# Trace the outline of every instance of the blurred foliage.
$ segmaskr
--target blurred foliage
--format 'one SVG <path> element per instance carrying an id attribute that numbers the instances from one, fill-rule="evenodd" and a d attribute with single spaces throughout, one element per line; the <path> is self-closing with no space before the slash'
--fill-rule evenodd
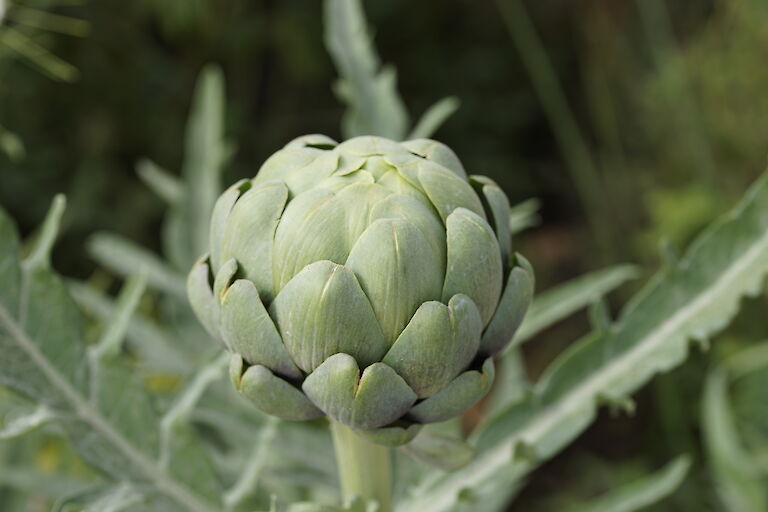
<path id="1" fill-rule="evenodd" d="M 541 289 L 607 263 L 634 261 L 648 267 L 659 260 L 658 239 L 668 240 L 665 258 L 670 258 L 718 214 L 730 207 L 765 165 L 768 148 L 768 30 L 768 4 L 762 0 L 625 0 L 456 2 L 442 3 L 394 1 L 365 3 L 383 64 L 396 66 L 398 87 L 416 119 L 439 98 L 457 96 L 462 106 L 435 136 L 454 148 L 468 168 L 487 174 L 500 183 L 514 204 L 533 197 L 541 199 L 540 226 L 520 236 L 522 251 L 536 262 Z M 179 275 L 192 255 L 170 255 L 159 233 L 169 230 L 164 200 L 149 194 L 134 170 L 144 157 L 159 169 L 189 169 L 190 153 L 184 151 L 185 127 L 196 77 L 207 62 L 218 62 L 227 78 L 224 135 L 238 144 L 220 178 L 224 184 L 254 174 L 265 157 L 299 133 L 320 132 L 338 138 L 342 109 L 330 84 L 336 81 L 332 61 L 322 46 L 321 3 L 292 0 L 147 0 L 133 1 L 5 0 L 6 15 L 21 7 L 49 13 L 47 26 L 8 15 L 0 21 L 0 198 L 26 235 L 32 234 L 56 192 L 66 193 L 70 204 L 54 260 L 63 274 L 85 279 L 102 292 L 115 291 L 119 281 L 97 268 L 98 250 L 91 241 L 92 259 L 85 258 L 83 248 L 93 232 L 107 230 L 171 258 Z M 548 510 L 538 497 L 558 493 L 551 510 L 565 503 L 585 503 L 609 490 L 616 481 L 633 482 L 668 462 L 669 454 L 692 450 L 695 462 L 688 480 L 668 503 L 653 510 L 726 510 L 713 492 L 699 492 L 711 478 L 699 423 L 702 374 L 763 337 L 765 298 L 748 300 L 745 311 L 712 354 L 698 355 L 636 397 L 642 413 L 630 421 L 602 412 L 596 425 L 564 453 L 542 467 L 517 501 L 521 509 Z M 61 432 L 43 426 L 26 444 L 0 444 L 3 461 L 34 460 L 32 473 L 0 473 L 0 504 L 16 510 L 2 478 L 26 479 L 27 486 L 53 475 L 53 465 L 68 466 L 47 488 L 78 491 L 92 484 L 93 475 L 66 450 Z M 765 372 L 754 372 L 731 383 L 734 428 L 766 473 Z M 587 322 L 584 314 L 545 332 L 523 348 L 534 375 L 540 371 Z M 137 306 L 151 320 L 175 318 L 174 328 L 189 333 L 190 352 L 203 345 L 176 302 L 156 293 Z M 514 3 L 525 8 L 533 28 L 527 39 L 515 40 L 500 13 Z M 595 188 L 587 199 L 575 192 L 579 161 L 589 160 Z M 533 69 L 550 68 L 547 93 L 561 98 L 563 107 L 553 116 Z M 180 380 L 152 376 L 164 392 L 175 391 Z M 37 59 L 17 50 L 17 33 L 29 40 Z M 580 142 L 577 150 L 560 136 L 565 121 Z M 599 235 L 587 220 L 609 218 Z M 65 30 L 52 30 L 49 22 L 64 22 Z M 627 439 L 642 439 L 636 446 L 627 446 Z"/>

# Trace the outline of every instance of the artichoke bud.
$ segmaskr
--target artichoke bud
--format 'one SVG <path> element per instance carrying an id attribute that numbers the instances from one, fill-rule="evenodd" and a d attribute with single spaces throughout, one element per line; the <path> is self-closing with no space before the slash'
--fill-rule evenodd
<path id="1" fill-rule="evenodd" d="M 493 356 L 505 347 L 520 324 L 533 294 L 533 270 L 524 257 L 511 253 L 508 198 L 492 180 L 482 176 L 468 176 L 454 152 L 439 142 L 423 139 L 399 143 L 379 137 L 356 137 L 340 144 L 320 134 L 296 138 L 268 159 L 253 179 L 239 181 L 222 194 L 212 212 L 209 254 L 199 260 L 188 276 L 188 293 L 193 309 L 207 330 L 233 354 L 230 373 L 234 386 L 264 412 L 290 420 L 308 420 L 327 415 L 381 444 L 406 444 L 424 423 L 443 421 L 461 413 L 485 396 L 493 381 Z"/>

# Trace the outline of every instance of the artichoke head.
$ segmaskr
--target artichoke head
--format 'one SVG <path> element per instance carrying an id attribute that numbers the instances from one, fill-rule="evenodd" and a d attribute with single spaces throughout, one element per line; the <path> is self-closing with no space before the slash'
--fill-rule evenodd
<path id="1" fill-rule="evenodd" d="M 325 136 L 311 135 L 296 139 L 267 159 L 254 179 L 237 182 L 221 195 L 213 211 L 210 232 L 210 253 L 199 259 L 188 277 L 188 292 L 194 311 L 210 333 L 232 353 L 231 378 L 237 389 L 263 411 L 288 420 L 308 420 L 327 415 L 379 443 L 395 445 L 410 441 L 423 423 L 443 421 L 461 413 L 485 396 L 494 378 L 493 356 L 508 343 L 521 321 L 533 293 L 533 271 L 525 259 L 510 252 L 509 201 L 492 179 L 467 175 L 456 155 L 440 142 L 422 139 L 399 143 L 379 137 L 356 137 L 340 144 Z"/>

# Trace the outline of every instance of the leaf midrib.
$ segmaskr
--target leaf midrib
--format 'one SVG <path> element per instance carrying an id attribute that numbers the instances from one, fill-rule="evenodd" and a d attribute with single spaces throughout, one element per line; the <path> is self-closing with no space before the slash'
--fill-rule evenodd
<path id="1" fill-rule="evenodd" d="M 105 418 L 75 389 L 47 359 L 37 347 L 34 341 L 28 337 L 4 306 L 0 303 L 0 324 L 4 325 L 11 337 L 28 356 L 41 372 L 72 406 L 78 417 L 104 436 L 127 458 L 143 471 L 154 483 L 156 487 L 190 510 L 196 512 L 218 512 L 216 508 L 191 492 L 158 467 L 153 461 L 146 457 L 119 432 L 113 428 Z"/>
<path id="2" fill-rule="evenodd" d="M 504 442 L 504 446 L 498 447 L 477 459 L 471 464 L 479 470 L 472 473 L 468 480 L 463 472 L 461 481 L 451 485 L 451 479 L 456 477 L 449 475 L 445 481 L 450 492 L 436 493 L 428 493 L 432 498 L 428 510 L 448 510 L 459 489 L 472 487 L 477 483 L 485 480 L 489 472 L 494 472 L 513 457 L 512 450 L 517 442 L 524 441 L 534 446 L 539 437 L 544 437 L 561 418 L 566 417 L 584 407 L 585 402 L 594 397 L 636 360 L 642 361 L 645 355 L 651 352 L 663 341 L 709 304 L 711 300 L 716 300 L 723 289 L 727 289 L 738 275 L 752 267 L 768 249 L 768 231 L 740 258 L 710 286 L 705 289 L 697 298 L 639 341 L 635 346 L 604 367 L 595 375 L 589 378 L 575 390 L 563 396 L 554 404 L 548 406 L 545 413 L 538 415 L 534 422 L 526 424 L 512 439 Z M 516 474 L 523 475 L 533 464 L 529 462 L 520 464 Z M 417 501 L 414 510 L 421 508 Z M 439 507 L 434 505 L 443 502 Z"/>

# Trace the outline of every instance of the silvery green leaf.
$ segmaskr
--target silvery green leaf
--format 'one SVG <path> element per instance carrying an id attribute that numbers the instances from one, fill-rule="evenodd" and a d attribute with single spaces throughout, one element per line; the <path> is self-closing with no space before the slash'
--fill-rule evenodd
<path id="1" fill-rule="evenodd" d="M 191 252 L 186 262 L 181 262 L 183 267 L 188 267 L 198 255 L 206 251 L 208 246 L 210 218 L 212 210 L 221 190 L 220 177 L 229 152 L 224 136 L 225 96 L 223 75 L 218 67 L 210 65 L 203 69 L 197 82 L 186 131 L 183 173 L 185 200 L 182 207 L 190 244 L 188 248 Z"/>
<path id="2" fill-rule="evenodd" d="M 138 488 L 126 482 L 113 485 L 105 485 L 73 494 L 69 497 L 59 500 L 53 508 L 53 512 L 123 512 L 134 506 L 142 503 L 145 499 L 144 493 Z"/>
<path id="3" fill-rule="evenodd" d="M 92 383 L 96 395 L 93 399 L 94 413 L 109 426 L 105 429 L 94 429 L 91 419 L 80 415 L 63 419 L 64 423 L 71 434 L 73 443 L 81 456 L 91 464 L 117 479 L 132 478 L 139 480 L 147 476 L 135 458 L 115 450 L 112 431 L 128 444 L 132 446 L 139 446 L 148 453 L 158 454 L 158 438 L 156 428 L 158 418 L 152 402 L 144 389 L 142 377 L 121 361 L 101 362 L 97 382 Z M 78 407 L 80 398 L 73 395 L 71 399 L 73 407 Z"/>
<path id="4" fill-rule="evenodd" d="M 670 496 L 683 483 L 691 464 L 690 458 L 686 456 L 680 456 L 653 473 L 642 478 L 625 484 L 615 486 L 615 488 L 595 498 L 588 503 L 567 508 L 566 512 L 634 512 L 646 509 Z"/>
<path id="5" fill-rule="evenodd" d="M 96 344 L 90 348 L 96 358 L 114 358 L 121 352 L 124 340 L 131 318 L 134 314 L 145 289 L 147 276 L 143 269 L 136 274 L 129 277 L 121 290 L 116 302 L 112 316 L 104 323 L 103 332 Z"/>
<path id="6" fill-rule="evenodd" d="M 97 481 L 93 478 L 79 478 L 57 474 L 53 474 L 15 464 L 6 466 L 0 472 L 0 485 L 7 488 L 33 493 L 38 496 L 50 497 L 55 499 L 68 494 L 81 492 L 93 487 Z"/>
<path id="7" fill-rule="evenodd" d="M 445 471 L 452 471 L 464 466 L 471 460 L 475 452 L 473 447 L 463 439 L 432 431 L 428 429 L 423 429 L 412 442 L 401 448 L 412 457 L 426 464 Z"/>
<path id="8" fill-rule="evenodd" d="M 276 501 L 273 502 L 269 512 L 377 512 L 378 508 L 378 504 L 371 502 L 366 502 L 356 497 L 351 503 L 345 506 L 336 506 L 324 505 L 308 502 L 297 502 L 286 505 L 282 505 Z"/>
<path id="9" fill-rule="evenodd" d="M 530 199 L 511 207 L 509 215 L 509 226 L 510 234 L 513 236 L 531 227 L 538 225 L 540 221 L 538 213 L 540 206 L 540 201 L 537 199 Z"/>
<path id="10" fill-rule="evenodd" d="M 26 408 L 21 412 L 19 408 L 10 411 L 6 414 L 3 422 L 0 426 L 0 441 L 6 440 L 21 436 L 40 427 L 56 418 L 56 414 L 45 405 L 40 405 L 32 409 Z"/>
<path id="11" fill-rule="evenodd" d="M 7 155 L 12 162 L 20 162 L 26 155 L 26 149 L 21 139 L 15 134 L 9 131 L 0 125 L 0 150 Z"/>
<path id="12" fill-rule="evenodd" d="M 162 199 L 170 205 L 174 205 L 180 202 L 183 198 L 184 187 L 179 178 L 173 175 L 168 171 L 164 169 L 154 162 L 148 159 L 141 159 L 136 166 L 136 172 L 145 184 L 151 189 Z"/>
<path id="13" fill-rule="evenodd" d="M 19 243 L 14 226 L 6 214 L 0 209 L 0 272 L 0 351 L 4 355 L 0 360 L 0 383 L 36 400 L 57 408 L 68 402 L 61 388 L 48 384 L 48 373 L 53 372 L 67 380 L 69 386 L 78 391 L 86 391 L 87 373 L 83 364 L 85 357 L 82 318 L 74 303 L 67 294 L 64 282 L 50 270 L 49 255 L 64 207 L 64 197 L 57 197 L 43 225 L 38 241 L 29 257 L 22 263 L 19 259 Z M 29 344 L 19 343 L 17 331 L 28 331 Z"/>
<path id="14" fill-rule="evenodd" d="M 224 139 L 224 119 L 225 101 L 223 77 L 219 68 L 208 65 L 201 73 L 197 82 L 186 128 L 183 166 L 180 178 L 176 178 L 153 167 L 145 166 L 139 169 L 142 177 L 157 192 L 167 200 L 179 194 L 186 200 L 174 202 L 163 226 L 163 249 L 173 268 L 185 272 L 199 255 L 207 250 L 211 213 L 221 189 L 220 178 L 223 169 L 233 152 L 232 144 Z"/>
<path id="15" fill-rule="evenodd" d="M 411 131 L 408 139 L 428 138 L 432 136 L 444 123 L 449 117 L 457 111 L 460 105 L 459 99 L 453 95 L 442 99 L 435 103 L 426 110 Z"/>
<path id="16" fill-rule="evenodd" d="M 193 367 L 192 360 L 187 352 L 179 349 L 178 344 L 169 332 L 163 329 L 151 319 L 138 312 L 134 312 L 126 328 L 126 339 L 132 350 L 136 351 L 139 356 L 141 366 L 151 370 L 167 371 L 176 374 L 185 374 Z M 69 281 L 68 289 L 73 298 L 82 309 L 93 315 L 102 322 L 106 322 L 115 315 L 118 307 L 114 300 L 92 287 L 79 282 Z"/>
<path id="17" fill-rule="evenodd" d="M 739 301 L 743 296 L 758 293 L 768 268 L 768 173 L 753 185 L 739 205 L 698 237 L 677 265 L 663 270 L 645 286 L 624 309 L 618 320 L 609 331 L 587 337 L 553 363 L 549 370 L 527 399 L 511 406 L 477 434 L 478 457 L 466 467 L 435 481 L 419 495 L 402 502 L 400 510 L 406 512 L 431 512 L 452 510 L 463 488 L 470 488 L 475 495 L 485 496 L 489 489 L 515 485 L 542 461 L 554 455 L 584 430 L 595 419 L 598 398 L 620 400 L 636 390 L 658 372 L 668 370 L 681 363 L 687 355 L 689 340 L 708 337 L 722 329 L 735 314 Z"/>
<path id="18" fill-rule="evenodd" d="M 768 490 L 765 476 L 761 474 L 749 456 L 740 438 L 732 411 L 728 394 L 728 375 L 722 368 L 716 368 L 707 377 L 704 392 L 701 421 L 707 458 L 715 484 L 715 489 L 720 501 L 728 512 L 753 512 L 764 511 L 768 506 Z"/>
<path id="19" fill-rule="evenodd" d="M 637 277 L 637 268 L 632 265 L 618 265 L 591 272 L 542 292 L 535 296 L 519 330 L 506 350 L 508 350 L 530 339 L 546 328 L 594 302 L 629 280 Z"/>
<path id="20" fill-rule="evenodd" d="M 19 245 L 10 218 L 0 209 L 0 232 L 8 236 L 0 239 L 0 283 L 8 286 L 0 286 L 0 348 L 4 355 L 0 362 L 0 382 L 60 412 L 60 422 L 67 430 L 78 453 L 87 461 L 119 480 L 131 479 L 151 485 L 158 493 L 166 496 L 189 510 L 197 512 L 213 512 L 217 508 L 177 479 L 175 475 L 165 471 L 152 459 L 156 452 L 157 432 L 151 426 L 157 424 L 154 409 L 145 391 L 142 378 L 133 368 L 103 361 L 100 367 L 95 393 L 90 392 L 83 337 L 83 320 L 61 279 L 50 269 L 50 250 L 56 235 L 64 204 L 63 198 L 56 198 L 29 257 L 20 263 L 18 256 Z"/>
<path id="21" fill-rule="evenodd" d="M 277 418 L 270 417 L 267 422 L 259 431 L 251 453 L 250 453 L 245 466 L 240 472 L 240 476 L 231 488 L 227 489 L 223 496 L 223 502 L 227 511 L 233 510 L 256 491 L 262 473 L 268 461 L 268 456 L 277 435 L 279 423 Z"/>
<path id="22" fill-rule="evenodd" d="M 87 249 L 91 256 L 100 264 L 121 276 L 125 277 L 135 274 L 143 269 L 147 271 L 147 281 L 148 285 L 159 291 L 173 295 L 181 300 L 186 302 L 186 289 L 184 277 L 155 254 L 120 236 L 109 233 L 97 233 L 88 240 Z"/>
<path id="23" fill-rule="evenodd" d="M 408 127 L 408 116 L 404 105 L 396 90 L 396 79 L 394 70 L 386 67 L 382 69 L 366 24 L 360 0 L 326 0 L 324 7 L 325 44 L 339 72 L 340 78 L 336 91 L 341 100 L 347 104 L 348 109 L 344 116 L 342 123 L 345 139 L 360 135 L 377 135 L 400 141 L 405 137 Z"/>

